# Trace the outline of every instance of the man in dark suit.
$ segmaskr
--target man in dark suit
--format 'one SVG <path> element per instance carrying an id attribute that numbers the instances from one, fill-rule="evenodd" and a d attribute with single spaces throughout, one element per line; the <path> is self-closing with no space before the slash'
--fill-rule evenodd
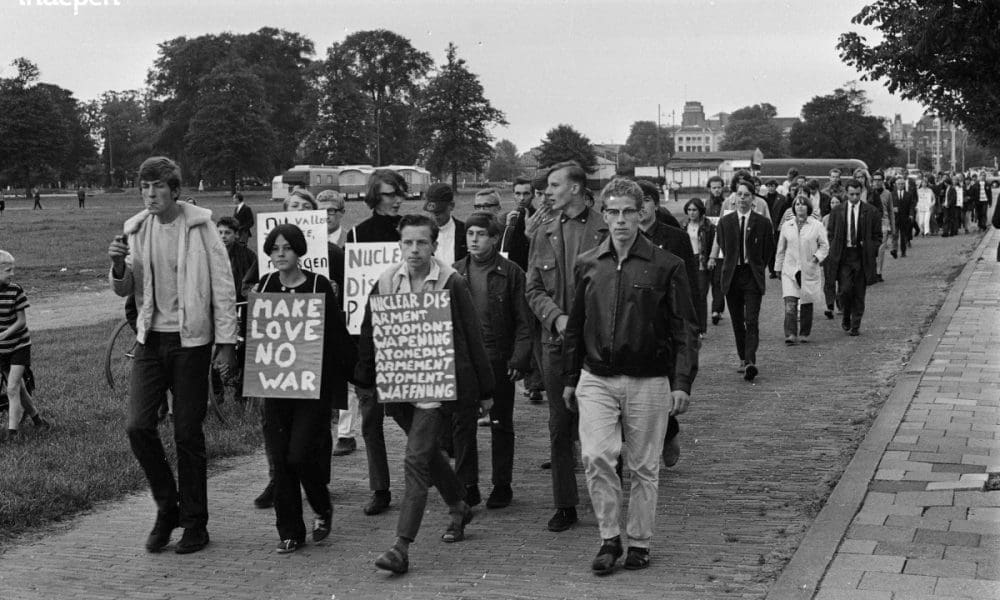
<path id="1" fill-rule="evenodd" d="M 237 221 L 239 225 L 239 229 L 237 232 L 238 241 L 245 246 L 247 242 L 255 223 L 255 219 L 253 211 L 249 206 L 245 204 L 242 193 L 236 192 L 233 197 L 233 201 L 235 205 L 233 216 Z"/>
<path id="2" fill-rule="evenodd" d="M 900 253 L 901 257 L 906 257 L 907 248 L 911 246 L 913 214 L 915 214 L 916 200 L 915 194 L 906 190 L 906 179 L 898 176 L 893 183 L 894 188 L 892 192 L 892 205 L 896 213 L 895 225 L 898 233 Z"/>
<path id="3" fill-rule="evenodd" d="M 527 265 L 530 242 L 526 232 L 526 224 L 529 218 L 537 212 L 533 204 L 535 193 L 529 178 L 519 177 L 515 180 L 513 187 L 513 194 L 518 206 L 506 215 L 499 250 L 501 254 L 506 254 L 507 258 L 525 270 Z"/>
<path id="4" fill-rule="evenodd" d="M 831 248 L 828 259 L 836 270 L 843 316 L 842 328 L 852 336 L 859 336 L 859 327 L 864 313 L 866 286 L 876 281 L 876 254 L 882 242 L 881 218 L 876 208 L 868 203 L 860 202 L 862 185 L 855 180 L 850 180 L 846 185 L 847 202 L 840 205 L 833 210 L 828 225 L 828 236 Z"/>
<path id="5" fill-rule="evenodd" d="M 736 210 L 720 218 L 717 228 L 716 239 L 708 264 L 709 268 L 715 268 L 721 250 L 723 256 L 721 281 L 722 289 L 729 307 L 740 364 L 739 371 L 744 373 L 744 380 L 752 381 L 758 373 L 756 352 L 759 342 L 759 315 L 762 299 L 765 292 L 765 268 L 773 259 L 775 246 L 773 230 L 769 220 L 751 210 L 754 197 L 754 191 L 751 183 L 741 182 L 736 189 Z"/>
<path id="6" fill-rule="evenodd" d="M 968 197 L 966 201 L 974 204 L 974 213 L 977 224 L 980 231 L 987 231 L 987 208 L 992 205 L 992 190 L 984 174 L 981 180 L 975 180 L 969 188 Z M 976 179 L 976 174 L 972 177 Z"/>
<path id="7" fill-rule="evenodd" d="M 453 217 L 452 212 L 455 206 L 453 192 L 450 185 L 443 183 L 437 183 L 430 185 L 426 193 L 426 200 L 423 210 L 432 216 L 439 228 L 435 257 L 450 265 L 468 256 L 465 226 L 463 222 Z"/>

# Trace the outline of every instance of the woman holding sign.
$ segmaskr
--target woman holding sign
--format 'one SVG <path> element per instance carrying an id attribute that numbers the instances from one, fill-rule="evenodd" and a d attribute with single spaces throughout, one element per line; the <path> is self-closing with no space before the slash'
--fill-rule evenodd
<path id="1" fill-rule="evenodd" d="M 308 247 L 302 230 L 291 224 L 281 224 L 272 229 L 265 240 L 264 247 L 277 271 L 265 276 L 250 299 L 247 344 L 247 385 L 261 386 L 273 395 L 264 392 L 264 433 L 274 461 L 274 505 L 280 542 L 277 553 L 294 553 L 305 541 L 306 531 L 302 516 L 300 485 L 316 515 L 312 533 L 314 543 L 328 537 L 331 528 L 332 508 L 327 487 L 332 445 L 330 425 L 332 410 L 346 408 L 345 398 L 333 391 L 346 386 L 344 379 L 352 379 L 357 357 L 356 344 L 347 332 L 334 288 L 326 277 L 300 268 L 299 260 Z M 304 360 L 308 342 L 317 340 L 321 331 L 321 365 Z M 310 293 L 306 300 L 281 297 Z M 271 343 L 281 341 L 273 352 Z M 322 304 L 315 300 L 317 294 L 323 298 Z M 320 389 L 315 393 L 317 378 Z"/>

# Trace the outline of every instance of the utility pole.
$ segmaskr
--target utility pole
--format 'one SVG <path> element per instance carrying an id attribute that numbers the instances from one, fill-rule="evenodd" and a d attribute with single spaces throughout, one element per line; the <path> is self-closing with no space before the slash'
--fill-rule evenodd
<path id="1" fill-rule="evenodd" d="M 941 172 L 941 121 L 940 116 L 935 117 L 936 133 L 935 172 Z"/>
<path id="2" fill-rule="evenodd" d="M 956 126 L 954 123 L 950 123 L 951 139 L 950 166 L 950 170 L 953 171 L 956 169 Z"/>
<path id="3" fill-rule="evenodd" d="M 657 153 L 657 178 L 659 179 L 661 175 L 662 155 L 661 150 L 660 131 L 661 127 L 660 122 L 661 106 L 658 102 L 657 109 L 657 128 L 655 134 Z M 656 185 L 660 185 L 658 181 Z"/>

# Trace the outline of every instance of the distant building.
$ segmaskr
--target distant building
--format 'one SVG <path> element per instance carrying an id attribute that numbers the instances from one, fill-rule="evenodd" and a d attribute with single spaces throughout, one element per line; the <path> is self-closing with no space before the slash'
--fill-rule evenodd
<path id="1" fill-rule="evenodd" d="M 668 185 L 672 185 L 680 188 L 705 188 L 710 177 L 718 174 L 728 181 L 736 171 L 741 169 L 754 170 L 759 169 L 763 161 L 763 155 L 759 149 L 749 150 L 709 152 L 678 152 L 668 161 L 665 171 L 665 179 Z"/>
<path id="2" fill-rule="evenodd" d="M 681 127 L 674 132 L 674 153 L 716 152 L 724 135 L 724 130 L 729 114 L 720 112 L 717 119 L 706 119 L 702 103 L 697 101 L 687 101 L 683 109 Z"/>
<path id="3" fill-rule="evenodd" d="M 941 168 L 947 170 L 951 169 L 952 143 L 952 123 L 944 120 L 939 121 L 932 113 L 926 113 L 915 123 L 911 124 L 903 123 L 900 114 L 896 114 L 888 126 L 891 142 L 907 154 L 907 164 L 917 164 L 919 157 L 929 157 L 932 165 L 936 165 L 937 145 L 940 139 Z M 967 133 L 961 127 L 955 126 L 956 131 L 954 136 L 957 152 L 967 138 Z"/>

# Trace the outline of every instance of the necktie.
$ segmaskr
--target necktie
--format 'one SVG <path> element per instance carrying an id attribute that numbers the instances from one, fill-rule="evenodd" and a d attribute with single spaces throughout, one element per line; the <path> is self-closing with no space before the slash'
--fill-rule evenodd
<path id="1" fill-rule="evenodd" d="M 855 213 L 857 207 L 853 203 L 850 207 L 850 229 L 849 233 L 852 248 L 857 246 L 856 218 Z"/>
<path id="2" fill-rule="evenodd" d="M 745 242 L 745 217 L 741 215 L 740 220 L 740 232 L 739 251 L 738 256 L 740 265 L 745 264 L 745 254 L 744 250 Z"/>

